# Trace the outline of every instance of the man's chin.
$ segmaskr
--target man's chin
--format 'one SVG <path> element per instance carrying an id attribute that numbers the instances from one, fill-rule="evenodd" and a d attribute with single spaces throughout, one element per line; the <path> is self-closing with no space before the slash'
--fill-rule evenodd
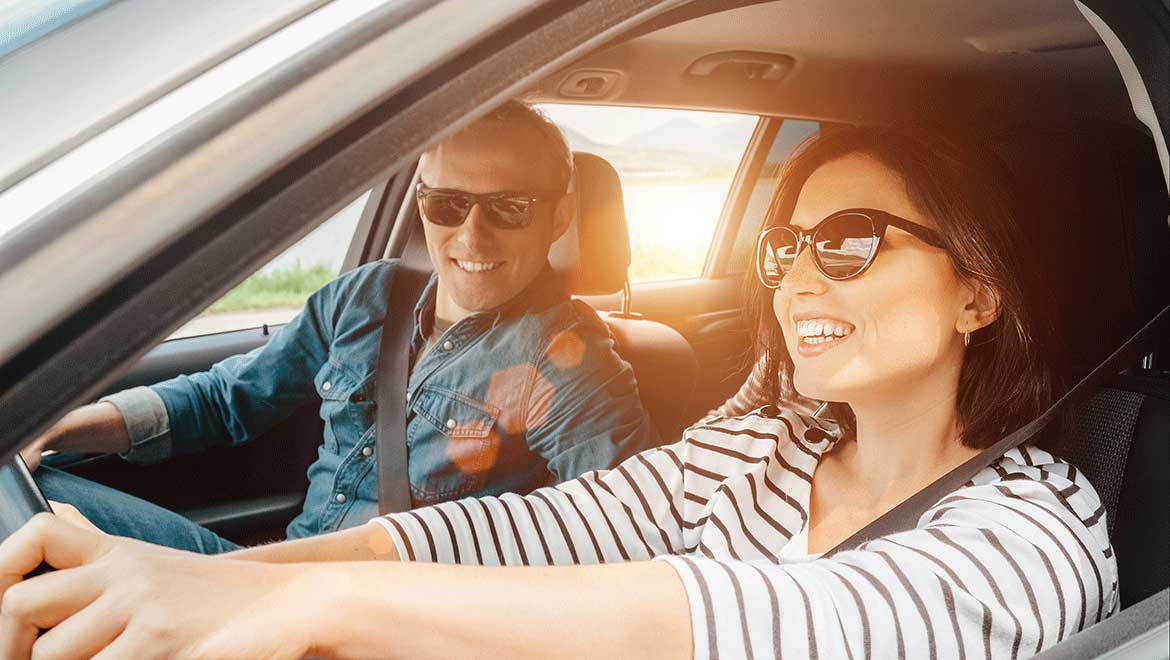
<path id="1" fill-rule="evenodd" d="M 452 296 L 456 304 L 462 309 L 472 313 L 490 311 L 495 309 L 504 305 L 512 299 L 515 295 L 508 295 L 506 292 L 494 291 L 477 293 L 467 295 L 461 295 L 457 294 Z"/>

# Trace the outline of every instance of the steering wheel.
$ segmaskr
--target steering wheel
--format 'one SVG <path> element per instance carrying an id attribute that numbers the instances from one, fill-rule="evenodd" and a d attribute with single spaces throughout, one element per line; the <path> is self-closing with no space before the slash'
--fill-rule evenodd
<path id="1" fill-rule="evenodd" d="M 21 527 L 31 518 L 39 512 L 53 512 L 20 455 L 16 454 L 11 461 L 0 466 L 0 540 L 5 539 Z M 43 562 L 26 577 L 32 577 L 54 569 Z"/>

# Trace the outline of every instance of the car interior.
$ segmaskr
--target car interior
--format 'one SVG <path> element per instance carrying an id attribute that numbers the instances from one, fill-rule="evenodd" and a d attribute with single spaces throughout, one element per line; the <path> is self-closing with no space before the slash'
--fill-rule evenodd
<path id="1" fill-rule="evenodd" d="M 1157 139 L 1136 115 L 1128 88 L 1108 47 L 1074 2 L 1063 0 L 953 2 L 942 9 L 932 0 L 907 0 L 894 4 L 865 0 L 780 0 L 763 2 L 690 3 L 586 47 L 567 64 L 542 73 L 524 86 L 521 97 L 533 103 L 647 107 L 734 113 L 759 117 L 727 191 L 700 277 L 630 283 L 631 250 L 622 176 L 599 154 L 574 151 L 578 214 L 568 233 L 554 246 L 550 261 L 575 296 L 596 308 L 610 327 L 619 353 L 634 369 L 643 402 L 665 443 L 735 392 L 753 365 L 741 293 L 750 266 L 750 243 L 764 219 L 766 194 L 775 183 L 775 166 L 793 148 L 798 121 L 828 132 L 841 125 L 913 122 L 948 126 L 985 141 L 1000 155 L 1015 179 L 1035 268 L 1045 274 L 1055 302 L 1059 354 L 1070 384 L 1088 372 L 1167 304 L 1170 294 L 1170 201 Z M 1126 609 L 1170 587 L 1170 371 L 1170 335 L 1160 335 L 1140 363 L 1130 365 L 1075 410 L 1062 455 L 1086 473 L 1101 494 L 1119 564 L 1122 605 Z M 152 466 L 131 465 L 115 456 L 54 455 L 45 462 L 171 508 L 244 545 L 278 539 L 300 506 L 322 431 L 316 407 L 308 406 L 243 447 L 218 449 Z M 342 271 L 379 258 L 397 258 L 430 269 L 419 218 L 413 199 L 414 159 L 375 183 L 348 245 Z M 162 341 L 103 388 L 109 392 L 206 369 L 218 360 L 262 345 L 278 327 L 266 325 Z M 251 274 L 233 273 L 235 283 Z"/>

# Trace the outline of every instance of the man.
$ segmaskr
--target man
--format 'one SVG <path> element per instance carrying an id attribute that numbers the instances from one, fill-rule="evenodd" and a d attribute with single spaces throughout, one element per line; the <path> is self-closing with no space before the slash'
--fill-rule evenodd
<path id="1" fill-rule="evenodd" d="M 575 197 L 569 190 L 572 156 L 559 128 L 525 104 L 509 102 L 423 155 L 417 196 L 434 273 L 415 309 L 407 419 L 408 473 L 415 506 L 466 496 L 521 492 L 610 466 L 656 442 L 655 432 L 641 407 L 631 368 L 616 355 L 604 323 L 585 305 L 571 301 L 547 266 L 548 247 L 566 230 L 575 212 Z M 320 397 L 325 438 L 308 473 L 310 483 L 302 511 L 286 530 L 291 539 L 362 525 L 378 513 L 375 376 L 384 315 L 407 310 L 386 310 L 397 262 L 381 261 L 352 270 L 313 294 L 300 314 L 260 349 L 219 362 L 208 371 L 122 392 L 72 412 L 23 452 L 33 466 L 43 450 L 119 452 L 131 462 L 152 463 L 220 444 L 239 444 L 268 430 L 302 404 Z M 48 499 L 71 503 L 102 531 L 212 555 L 238 546 L 172 512 L 62 472 L 43 467 L 35 477 Z"/>

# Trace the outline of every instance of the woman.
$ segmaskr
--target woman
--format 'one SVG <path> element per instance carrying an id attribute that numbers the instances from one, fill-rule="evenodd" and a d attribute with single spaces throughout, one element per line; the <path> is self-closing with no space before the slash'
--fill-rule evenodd
<path id="1" fill-rule="evenodd" d="M 774 406 L 692 427 L 677 444 L 644 452 L 616 468 L 523 495 L 463 500 L 374 520 L 369 527 L 209 559 L 115 539 L 42 515 L 0 547 L 0 571 L 12 583 L 44 559 L 63 570 L 11 586 L 4 595 L 1 646 L 11 658 L 27 655 L 37 627 L 50 629 L 35 642 L 47 657 L 166 657 L 291 658 L 313 653 L 333 657 L 781 657 L 790 658 L 1019 657 L 1031 654 L 1111 614 L 1117 606 L 1116 569 L 1097 495 L 1079 472 L 1036 446 L 1014 450 L 922 516 L 917 527 L 823 559 L 820 554 L 1041 411 L 1052 398 L 1052 378 L 1037 350 L 1040 325 L 1030 313 L 1015 221 L 995 170 L 976 153 L 938 136 L 883 129 L 848 129 L 817 137 L 792 157 L 760 241 L 756 305 L 766 384 L 775 396 L 781 363 L 799 394 L 831 404 L 832 422 Z M 376 558 L 410 561 L 308 564 L 312 561 Z M 503 569 L 449 564 L 531 566 Z"/>

